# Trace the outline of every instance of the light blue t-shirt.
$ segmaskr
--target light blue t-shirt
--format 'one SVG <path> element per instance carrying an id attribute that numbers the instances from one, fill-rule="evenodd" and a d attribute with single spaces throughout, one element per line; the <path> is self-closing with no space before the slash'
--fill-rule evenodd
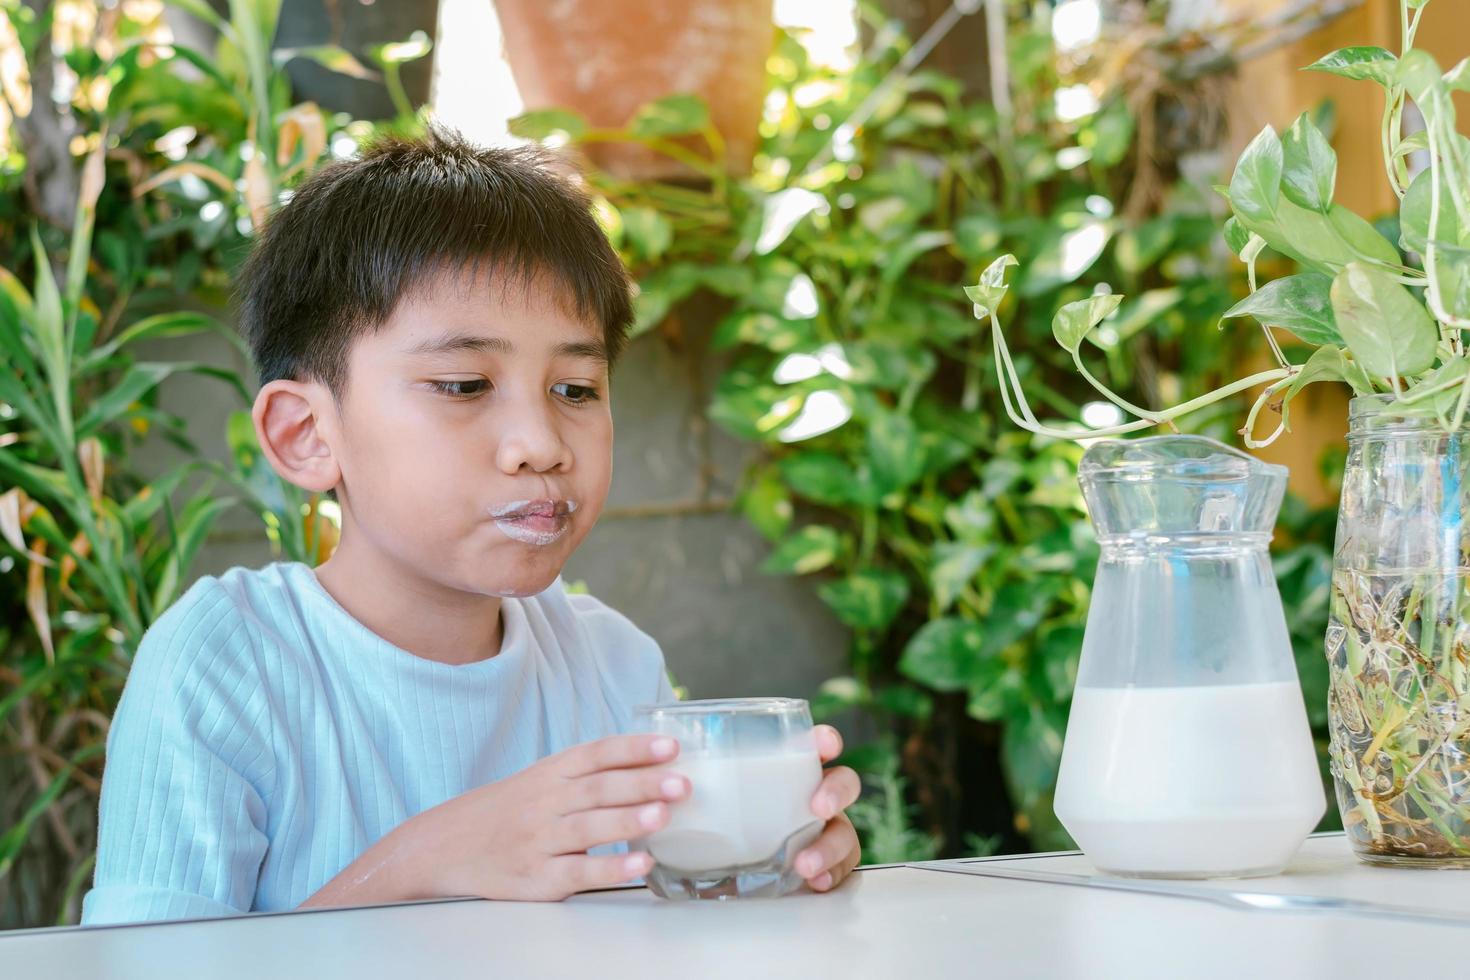
<path id="1" fill-rule="evenodd" d="M 576 744 L 627 731 L 635 705 L 672 699 L 658 644 L 619 614 L 589 596 L 567 594 L 560 580 L 540 596 L 504 600 L 502 652 L 487 660 L 453 666 L 417 657 L 377 636 L 340 607 L 303 564 L 279 564 L 202 579 L 148 631 L 138 650 L 108 737 L 94 886 L 84 899 L 83 924 L 187 918 L 295 908 L 405 819 Z"/>

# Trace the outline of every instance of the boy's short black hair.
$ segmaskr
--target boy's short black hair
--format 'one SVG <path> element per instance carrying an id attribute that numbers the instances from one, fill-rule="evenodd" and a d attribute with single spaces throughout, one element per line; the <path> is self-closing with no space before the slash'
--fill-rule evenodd
<path id="1" fill-rule="evenodd" d="M 480 148 L 442 127 L 432 126 L 422 138 L 383 137 L 367 146 L 358 158 L 326 165 L 304 182 L 269 222 L 246 263 L 239 291 L 241 326 L 251 345 L 262 385 L 278 379 L 319 380 L 341 395 L 351 340 L 382 325 L 403 298 L 444 272 L 482 266 L 511 284 L 545 283 L 570 310 L 601 327 L 610 360 L 622 350 L 632 318 L 631 289 L 627 272 L 593 216 L 588 196 L 555 171 L 549 156 L 535 148 Z"/>

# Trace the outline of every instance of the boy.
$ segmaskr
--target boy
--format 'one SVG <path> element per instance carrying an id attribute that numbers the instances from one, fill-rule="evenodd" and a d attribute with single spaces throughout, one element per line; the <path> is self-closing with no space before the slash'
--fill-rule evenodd
<path id="1" fill-rule="evenodd" d="M 617 854 L 616 844 L 660 828 L 691 786 L 664 766 L 678 753 L 671 739 L 625 735 L 634 705 L 671 698 L 658 645 L 621 616 L 590 597 L 567 595 L 558 573 L 596 521 L 609 488 L 613 434 L 607 377 L 631 323 L 630 283 L 581 195 L 531 150 L 479 150 L 441 130 L 421 141 L 387 140 L 310 178 L 272 220 L 245 268 L 240 312 L 262 377 L 253 417 L 262 450 L 280 476 L 314 493 L 334 492 L 343 513 L 339 548 L 320 568 L 285 563 L 200 580 L 141 642 L 109 739 L 94 887 L 85 898 L 83 923 L 175 918 L 452 896 L 548 900 L 636 879 L 650 870 L 647 854 Z M 814 891 L 832 889 L 858 862 L 857 838 L 843 811 L 859 792 L 853 772 L 830 769 L 812 804 L 827 829 L 796 863 Z M 817 738 L 825 761 L 841 752 L 837 732 L 823 727 Z"/>

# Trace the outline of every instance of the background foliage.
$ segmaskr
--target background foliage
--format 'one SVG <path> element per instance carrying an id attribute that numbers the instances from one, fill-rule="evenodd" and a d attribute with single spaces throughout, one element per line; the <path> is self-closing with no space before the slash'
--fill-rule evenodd
<path id="1" fill-rule="evenodd" d="M 348 154 L 375 126 L 324 113 L 311 103 L 293 104 L 282 66 L 293 56 L 308 56 L 366 72 L 342 51 L 270 52 L 278 3 L 237 0 L 223 19 L 204 3 L 178 3 L 210 24 L 216 47 L 201 53 L 174 43 L 159 4 L 5 3 L 2 9 L 28 68 L 19 88 L 5 88 L 6 129 L 0 182 L 0 342 L 9 359 L 0 380 L 0 788 L 0 928 L 74 921 L 90 874 L 104 738 L 141 634 L 190 582 L 190 566 L 221 512 L 244 503 L 262 515 L 262 532 L 287 556 L 308 560 L 331 548 L 334 528 L 300 492 L 276 479 L 254 451 L 246 382 L 227 369 L 167 358 L 168 339 L 213 330 L 245 352 L 235 329 L 210 313 L 225 306 L 235 268 L 269 208 L 333 149 Z M 229 427 L 232 466 L 209 460 L 188 440 L 184 420 L 159 409 L 158 387 L 181 371 L 212 375 L 241 410 Z M 186 461 L 161 474 L 142 475 L 130 455 L 146 438 L 167 439 L 184 452 Z M 28 158 L 59 138 L 70 156 L 43 166 Z M 376 55 L 403 60 L 425 53 L 407 46 Z M 416 125 L 411 116 L 384 125 Z M 49 101 L 37 92 L 66 93 Z"/>
<path id="2" fill-rule="evenodd" d="M 851 668 L 825 685 L 817 706 L 869 735 L 851 754 L 870 790 L 855 812 L 871 861 L 1064 843 L 1049 804 L 1096 552 L 1074 482 L 1077 447 L 1033 438 L 1001 423 L 986 340 L 955 287 L 998 250 L 1026 260 L 1013 321 L 1028 335 L 1027 384 L 1057 411 L 1075 415 L 1084 391 L 1048 339 L 1051 310 L 1106 283 L 1137 297 L 1089 341 L 1114 378 L 1150 405 L 1211 385 L 1247 333 L 1206 329 L 1245 289 L 1214 229 L 1221 206 L 1207 190 L 1220 133 L 1220 97 L 1209 80 L 1179 83 L 1106 58 L 1088 62 L 1056 52 L 1046 23 L 1017 8 L 1006 43 L 1012 127 L 990 103 L 962 99 L 957 80 L 922 71 L 874 94 L 909 42 L 879 17 L 869 19 L 864 52 L 850 71 L 814 66 L 794 38 L 782 36 L 771 62 L 771 98 L 754 173 L 734 180 L 710 162 L 721 157 L 703 105 L 685 96 L 656 103 L 620 132 L 593 131 L 568 112 L 523 117 L 520 132 L 567 142 L 635 138 L 686 161 L 689 181 L 633 184 L 590 172 L 607 229 L 640 282 L 643 343 L 709 328 L 724 371 L 708 415 L 753 450 L 740 510 L 771 541 L 770 574 L 814 577 L 822 600 L 852 632 Z M 282 68 L 294 56 L 394 83 L 397 64 L 427 52 L 420 40 L 373 50 L 371 67 L 332 47 L 273 52 L 276 0 L 232 0 L 225 18 L 195 0 L 174 1 L 211 25 L 214 48 L 196 52 L 173 43 L 159 5 L 0 1 L 39 90 L 58 93 L 20 126 L 22 90 L 7 88 L 0 166 L 0 408 L 0 866 L 0 928 L 74 921 L 90 869 L 103 740 L 139 636 L 186 583 L 199 546 L 226 507 L 249 506 L 283 554 L 310 561 L 332 547 L 332 529 L 316 505 L 270 474 L 239 415 L 230 425 L 231 464 L 206 461 L 158 401 L 158 387 L 180 371 L 215 375 L 221 398 L 245 400 L 243 380 L 214 367 L 167 358 L 168 338 L 202 330 L 235 336 L 219 319 L 236 266 L 265 212 L 321 160 L 348 154 L 377 128 L 417 126 L 398 91 L 399 119 L 369 124 L 294 102 Z M 1330 517 L 1289 507 L 1280 572 L 1310 705 L 1322 703 L 1320 661 Z M 142 475 L 131 456 L 144 438 L 174 441 L 190 458 L 166 474 Z M 718 324 L 685 323 L 682 302 L 700 291 L 724 298 Z M 1084 80 L 1109 94 L 1093 112 L 1056 112 Z M 876 112 L 853 134 L 836 128 L 870 97 Z M 1235 405 L 1195 424 L 1227 439 Z M 1157 32 L 1143 4 L 1139 30 Z M 49 145 L 61 163 L 36 164 Z"/>
<path id="3" fill-rule="evenodd" d="M 707 413 L 714 422 L 756 448 L 739 507 L 772 544 L 767 573 L 818 578 L 817 594 L 852 632 L 851 673 L 826 683 L 817 708 L 828 714 L 858 710 L 878 736 L 851 753 L 871 792 L 856 814 L 872 862 L 989 848 L 1070 847 L 1050 807 L 1097 552 L 1075 483 L 1077 444 L 1033 438 L 1003 420 L 987 338 L 956 288 L 999 251 L 1021 256 L 1020 303 L 1010 314 L 1033 342 L 1020 343 L 1027 387 L 1057 411 L 1076 418 L 1090 393 L 1050 341 L 1051 314 L 1060 304 L 1118 285 L 1134 296 L 1092 341 L 1092 353 L 1149 405 L 1208 390 L 1245 353 L 1249 332 L 1207 330 L 1245 289 L 1239 266 L 1216 232 L 1226 209 L 1208 186 L 1221 162 L 1207 151 L 1222 141 L 1218 81 L 1129 80 L 1088 112 L 1065 111 L 1077 84 L 1097 78 L 1055 51 L 1047 19 L 1028 15 L 1012 20 L 1006 45 L 1014 119 L 1007 125 L 993 103 L 961 100 L 959 80 L 923 70 L 874 95 L 909 43 L 880 19 L 870 23 L 868 53 L 849 74 L 813 65 L 795 38 L 784 37 L 773 58 L 762 149 L 751 176 L 732 181 L 716 165 L 719 143 L 699 100 L 678 95 L 646 107 L 620 134 L 594 130 L 564 109 L 530 113 L 515 122 L 518 133 L 560 144 L 627 138 L 678 155 L 704 183 L 627 183 L 593 171 L 606 226 L 641 283 L 640 331 L 688 332 L 677 304 L 700 290 L 724 296 L 727 314 L 710 328 L 726 367 Z M 1325 703 L 1320 649 L 1332 522 L 1295 505 L 1288 517 L 1304 545 L 1283 557 L 1284 584 L 1314 704 Z M 1231 440 L 1240 404 L 1230 402 L 1192 427 Z M 856 133 L 840 125 L 872 98 L 879 108 Z"/>

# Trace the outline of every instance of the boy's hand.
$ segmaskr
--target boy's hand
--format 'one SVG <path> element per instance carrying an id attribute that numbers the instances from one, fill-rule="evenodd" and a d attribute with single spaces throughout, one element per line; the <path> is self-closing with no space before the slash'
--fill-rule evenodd
<path id="1" fill-rule="evenodd" d="M 576 892 L 622 884 L 647 874 L 654 862 L 648 853 L 590 857 L 585 851 L 596 846 L 640 838 L 665 826 L 669 819 L 669 804 L 685 798 L 691 792 L 687 778 L 659 766 L 678 755 L 678 743 L 667 737 L 640 735 L 613 737 L 575 747 L 545 759 L 512 776 L 458 796 L 413 818 L 412 859 L 423 863 L 422 889 L 436 896 L 478 896 L 491 899 L 560 900 Z"/>
<path id="2" fill-rule="evenodd" d="M 853 871 L 860 862 L 860 845 L 852 823 L 843 811 L 858 799 L 861 788 L 859 776 L 849 767 L 835 767 L 827 770 L 812 803 L 813 813 L 828 821 L 820 837 L 796 857 L 796 868 L 813 891 L 823 892 L 832 890 Z M 814 728 L 820 758 L 825 763 L 837 758 L 842 752 L 843 742 L 839 733 L 832 726 L 820 725 Z"/>

